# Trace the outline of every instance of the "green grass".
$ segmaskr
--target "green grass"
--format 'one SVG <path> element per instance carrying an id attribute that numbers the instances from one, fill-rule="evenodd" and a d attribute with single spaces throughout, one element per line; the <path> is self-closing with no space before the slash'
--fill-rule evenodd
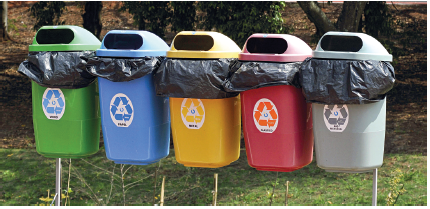
<path id="1" fill-rule="evenodd" d="M 246 152 L 242 149 L 240 159 L 228 166 L 216 169 L 204 168 L 188 168 L 176 162 L 173 149 L 170 155 L 159 163 L 146 166 L 132 166 L 123 177 L 126 192 L 125 197 L 126 205 L 153 205 L 154 179 L 155 170 L 159 167 L 156 194 L 158 204 L 162 177 L 166 176 L 165 195 L 165 205 L 208 205 L 212 203 L 213 174 L 217 172 L 219 176 L 217 205 L 269 205 L 271 193 L 276 180 L 276 172 L 258 171 L 248 165 L 246 157 Z M 279 174 L 272 205 L 282 206 L 285 201 L 285 183 L 289 180 L 289 206 L 293 205 L 371 205 L 372 193 L 372 173 L 353 174 L 343 173 L 329 173 L 317 167 L 314 160 L 311 164 L 297 171 Z M 55 159 L 44 158 L 33 150 L 1 149 L 1 186 L 2 192 L 0 198 L 0 205 L 29 205 L 46 204 L 38 198 L 47 197 L 47 191 L 55 192 Z M 70 182 L 71 194 L 71 205 L 123 205 L 123 191 L 120 165 L 116 165 L 107 159 L 103 148 L 95 155 L 82 159 L 72 159 L 72 169 Z M 395 205 L 427 205 L 427 160 L 426 156 L 406 154 L 392 154 L 384 156 L 384 164 L 378 171 L 378 205 L 386 205 L 386 199 L 391 190 L 390 180 L 397 176 L 400 182 L 395 185 L 399 190 L 403 183 L 405 192 L 400 195 Z M 68 159 L 62 159 L 62 189 L 66 191 L 68 176 Z M 131 166 L 125 165 L 123 172 Z M 112 175 L 114 180 L 111 185 Z M 403 173 L 403 177 L 398 176 Z"/>

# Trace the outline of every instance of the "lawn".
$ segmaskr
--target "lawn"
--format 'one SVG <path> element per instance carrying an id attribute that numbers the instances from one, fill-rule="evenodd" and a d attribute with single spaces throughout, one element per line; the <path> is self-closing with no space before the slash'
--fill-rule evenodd
<path id="1" fill-rule="evenodd" d="M 371 205 L 372 195 L 372 173 L 353 174 L 349 173 L 329 173 L 317 167 L 315 161 L 302 169 L 293 172 L 281 173 L 272 172 L 258 171 L 248 165 L 245 150 L 241 151 L 240 159 L 228 166 L 216 169 L 204 168 L 189 168 L 177 163 L 174 156 L 174 150 L 170 150 L 170 155 L 158 163 L 147 166 L 116 165 L 106 158 L 104 148 L 91 157 L 81 159 L 71 159 L 72 165 L 70 175 L 70 193 L 67 205 L 124 205 L 124 200 L 126 205 L 148 205 L 159 204 L 162 178 L 166 177 L 165 192 L 165 205 L 208 205 L 212 203 L 213 175 L 218 172 L 218 192 L 217 205 L 269 205 L 274 185 L 275 187 L 272 205 L 279 206 L 284 205 L 286 188 L 285 183 L 289 180 L 288 206 L 302 205 Z M 43 205 L 50 201 L 55 190 L 55 159 L 46 158 L 36 153 L 35 149 L 1 149 L 1 188 L 0 205 Z M 427 205 L 427 156 L 408 154 L 387 154 L 384 158 L 384 164 L 378 171 L 378 205 L 387 205 L 387 195 L 397 205 Z M 63 196 L 66 196 L 69 173 L 69 159 L 62 159 L 62 182 Z M 155 173 L 157 173 L 156 187 L 154 192 Z M 396 198 L 397 191 L 403 192 Z M 47 198 L 49 189 L 51 198 Z M 65 199 L 61 202 L 64 206 Z"/>

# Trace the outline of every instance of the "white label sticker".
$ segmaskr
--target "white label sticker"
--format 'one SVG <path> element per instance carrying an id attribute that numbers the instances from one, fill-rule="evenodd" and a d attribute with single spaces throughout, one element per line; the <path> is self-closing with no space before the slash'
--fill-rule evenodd
<path id="1" fill-rule="evenodd" d="M 48 119 L 55 120 L 60 120 L 63 115 L 65 111 L 65 105 L 66 107 L 64 95 L 61 90 L 62 89 L 56 88 L 47 88 L 44 93 L 43 96 L 42 103 L 42 107 L 45 115 Z"/>
<path id="2" fill-rule="evenodd" d="M 203 103 L 200 99 L 193 99 L 185 98 L 182 103 L 181 106 L 181 117 L 184 124 L 188 129 L 199 129 L 203 126 L 205 119 L 205 111 Z"/>
<path id="3" fill-rule="evenodd" d="M 324 106 L 323 117 L 327 128 L 332 132 L 343 132 L 347 126 L 349 119 L 349 114 L 348 109 L 346 104 L 342 104 L 344 105 L 326 105 Z"/>
<path id="4" fill-rule="evenodd" d="M 118 127 L 128 127 L 132 123 L 134 115 L 134 111 L 133 106 L 131 101 L 126 95 L 122 93 L 117 93 L 112 99 L 110 103 L 110 112 L 111 118 L 114 124 Z"/>
<path id="5" fill-rule="evenodd" d="M 258 130 L 263 133 L 272 133 L 276 130 L 278 123 L 279 118 L 278 117 L 278 113 L 277 109 L 275 105 L 271 100 L 264 98 L 257 101 L 254 107 L 253 114 L 253 116 L 254 122 Z"/>

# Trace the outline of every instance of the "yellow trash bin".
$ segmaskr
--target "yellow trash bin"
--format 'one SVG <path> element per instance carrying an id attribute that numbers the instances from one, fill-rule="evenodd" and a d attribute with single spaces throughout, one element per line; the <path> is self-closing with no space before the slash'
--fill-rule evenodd
<path id="1" fill-rule="evenodd" d="M 190 167 L 202 167 L 215 168 L 225 166 L 239 159 L 241 124 L 241 119 L 240 98 L 237 96 L 228 98 L 218 99 L 176 98 L 170 96 L 170 104 L 171 124 L 176 160 L 180 163 Z M 167 53 L 167 58 L 190 59 L 202 59 L 237 58 L 240 50 L 236 43 L 226 36 L 220 33 L 214 32 L 194 32 L 182 31 L 174 39 L 171 45 L 171 49 Z M 187 69 L 193 71 L 199 69 Z"/>

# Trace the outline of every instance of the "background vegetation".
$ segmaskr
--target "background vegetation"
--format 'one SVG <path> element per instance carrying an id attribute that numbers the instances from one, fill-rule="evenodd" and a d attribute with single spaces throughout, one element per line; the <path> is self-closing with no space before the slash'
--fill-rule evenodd
<path id="1" fill-rule="evenodd" d="M 6 20 L 1 16 L 11 40 L 5 38 L 0 40 L 0 84 L 2 93 L 0 99 L 0 136 L 2 148 L 0 152 L 0 182 L 0 205 L 37 205 L 49 203 L 54 191 L 55 175 L 55 160 L 43 157 L 35 152 L 32 118 L 30 80 L 16 72 L 18 66 L 26 57 L 35 33 L 34 27 L 42 20 L 86 27 L 101 39 L 110 30 L 145 29 L 156 33 L 170 43 L 177 32 L 184 30 L 209 30 L 221 32 L 229 36 L 241 47 L 248 36 L 253 33 L 289 33 L 299 37 L 314 48 L 319 37 L 317 23 L 313 22 L 302 6 L 295 2 L 168 2 L 158 4 L 152 2 L 64 2 L 63 12 L 47 4 L 31 2 L 10 2 Z M 208 205 L 212 202 L 213 174 L 219 173 L 218 205 L 269 205 L 272 197 L 272 205 L 283 205 L 285 200 L 285 182 L 290 180 L 289 195 L 289 205 L 371 205 L 372 173 L 359 174 L 329 173 L 318 168 L 314 162 L 300 170 L 288 173 L 277 173 L 257 171 L 247 164 L 245 151 L 241 151 L 241 158 L 230 165 L 219 169 L 187 168 L 177 163 L 172 150 L 168 158 L 162 160 L 160 164 L 144 166 L 115 165 L 106 158 L 101 137 L 100 152 L 88 158 L 73 160 L 70 172 L 70 190 L 68 189 L 69 159 L 63 159 L 63 193 L 69 205 L 152 205 L 159 201 L 161 178 L 166 177 L 166 205 Z M 382 2 L 368 2 L 362 10 L 362 15 L 357 17 L 360 25 L 356 29 L 378 38 L 394 57 L 393 63 L 396 73 L 395 87 L 388 93 L 385 153 L 384 164 L 379 170 L 378 205 L 427 205 L 427 5 L 401 5 Z M 314 4 L 312 9 L 329 20 L 332 27 L 339 28 L 339 19 L 346 5 L 326 2 Z M 53 20 L 39 19 L 37 14 L 45 14 Z M 100 17 L 98 22 L 87 22 L 94 17 Z M 37 8 L 36 13 L 32 15 L 32 8 Z M 354 3 L 347 3 L 351 6 L 359 6 Z M 140 10 L 129 11 L 140 6 Z"/>

